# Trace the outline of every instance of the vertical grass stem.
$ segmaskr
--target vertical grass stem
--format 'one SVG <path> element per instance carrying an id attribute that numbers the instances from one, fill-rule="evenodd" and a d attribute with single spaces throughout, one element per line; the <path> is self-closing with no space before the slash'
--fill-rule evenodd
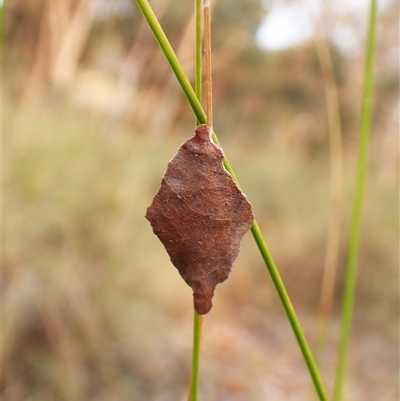
<path id="1" fill-rule="evenodd" d="M 200 359 L 201 337 L 202 329 L 203 317 L 194 311 L 193 322 L 193 337 L 192 360 L 192 366 L 190 387 L 188 401 L 197 401 L 198 399 L 199 378 L 200 368 Z"/>
<path id="2" fill-rule="evenodd" d="M 191 377 L 188 401 L 197 401 L 198 399 L 199 378 L 200 362 L 201 341 L 202 325 L 203 317 L 201 316 L 194 310 L 193 321 L 193 333 L 192 356 L 192 360 Z M 202 0 L 195 0 L 195 13 L 196 19 L 195 45 L 195 93 L 200 103 L 202 99 L 202 19 Z M 200 122 L 196 115 L 196 127 Z"/>
<path id="3" fill-rule="evenodd" d="M 366 47 L 364 78 L 362 102 L 361 109 L 360 134 L 355 190 L 348 258 L 341 321 L 341 331 L 339 343 L 338 357 L 333 400 L 338 401 L 342 399 L 348 345 L 349 341 L 354 304 L 360 238 L 363 197 L 366 171 L 367 167 L 367 159 L 372 106 L 373 76 L 373 63 L 375 48 L 376 26 L 376 0 L 371 0 Z"/>

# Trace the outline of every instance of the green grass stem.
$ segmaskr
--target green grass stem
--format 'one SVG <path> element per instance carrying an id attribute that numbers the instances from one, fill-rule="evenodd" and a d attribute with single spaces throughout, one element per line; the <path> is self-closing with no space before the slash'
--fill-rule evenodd
<path id="1" fill-rule="evenodd" d="M 256 221 L 254 221 L 251 228 L 252 234 L 275 286 L 289 321 L 291 325 L 306 364 L 318 395 L 321 401 L 327 401 L 328 397 L 317 366 L 306 339 L 290 299 L 280 275 L 266 244 L 258 225 Z"/>
<path id="2" fill-rule="evenodd" d="M 284 285 L 256 221 L 254 220 L 251 229 L 253 236 L 272 279 L 297 340 L 314 384 L 317 393 L 321 401 L 327 401 L 328 397 L 321 378 L 316 364 L 309 347 L 298 319 Z M 142 12 L 174 73 L 199 122 L 206 123 L 206 115 L 197 96 L 185 74 L 182 67 L 165 34 L 147 0 L 136 0 L 139 7 Z M 224 166 L 238 184 L 238 182 L 229 161 L 225 157 Z M 220 144 L 214 131 L 212 135 L 214 141 Z"/>
<path id="3" fill-rule="evenodd" d="M 202 321 L 203 317 L 194 311 L 193 322 L 193 335 L 192 358 L 192 366 L 190 387 L 189 394 L 189 401 L 198 401 L 199 376 L 200 358 L 201 338 L 202 326 Z"/>
<path id="4" fill-rule="evenodd" d="M 191 377 L 189 393 L 189 401 L 198 401 L 199 376 L 201 343 L 202 321 L 203 318 L 194 310 L 193 321 L 193 333 L 192 356 L 192 360 Z M 202 0 L 195 0 L 195 17 L 196 22 L 195 35 L 195 92 L 198 99 L 201 103 L 202 97 Z M 196 116 L 195 125 L 197 126 L 200 122 Z"/>
<path id="5" fill-rule="evenodd" d="M 338 356 L 333 401 L 340 401 L 342 397 L 345 376 L 347 353 L 354 305 L 360 237 L 363 199 L 366 172 L 367 168 L 367 159 L 372 108 L 373 76 L 373 64 L 375 49 L 376 25 L 376 0 L 371 0 L 366 47 L 363 92 L 361 108 L 360 135 L 354 200 L 352 217 L 348 259 L 347 264 L 345 284 L 341 318 L 341 331 L 339 343 Z"/>

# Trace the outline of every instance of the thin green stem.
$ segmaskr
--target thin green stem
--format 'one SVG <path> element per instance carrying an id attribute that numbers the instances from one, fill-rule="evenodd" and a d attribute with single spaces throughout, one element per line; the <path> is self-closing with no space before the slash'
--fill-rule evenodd
<path id="1" fill-rule="evenodd" d="M 284 285 L 256 221 L 254 221 L 251 228 L 251 231 L 280 298 L 304 358 L 320 400 L 324 401 L 328 400 L 327 394 L 314 359 L 311 352 L 298 319 Z M 183 91 L 200 123 L 206 123 L 206 115 L 199 102 L 194 91 L 185 75 L 180 63 L 172 49 L 165 34 L 155 16 L 147 0 L 136 0 L 137 3 L 155 36 L 161 48 L 180 84 Z M 225 167 L 237 184 L 238 182 L 230 164 L 225 156 L 224 163 Z M 220 144 L 214 131 L 212 137 L 214 142 Z"/>
<path id="2" fill-rule="evenodd" d="M 202 323 L 202 319 L 204 318 L 195 311 L 194 310 L 193 321 L 193 335 L 192 358 L 192 364 L 191 379 L 189 395 L 189 401 L 197 401 L 198 399 L 199 376 L 200 356 L 201 341 Z"/>
<path id="3" fill-rule="evenodd" d="M 340 401 L 342 397 L 346 366 L 346 361 L 354 304 L 360 236 L 363 199 L 367 162 L 372 106 L 373 78 L 373 64 L 375 48 L 376 26 L 376 0 L 371 0 L 366 47 L 364 79 L 362 103 L 361 108 L 360 139 L 358 155 L 357 170 L 350 239 L 349 248 L 349 253 L 347 265 L 344 296 L 343 301 L 341 323 L 341 331 L 339 343 L 338 357 L 333 400 Z"/>
<path id="4" fill-rule="evenodd" d="M 277 291 L 289 321 L 291 325 L 306 364 L 318 395 L 321 401 L 327 401 L 328 399 L 327 394 L 314 358 L 309 347 L 299 321 L 278 270 L 268 249 L 262 234 L 256 221 L 254 221 L 251 228 L 251 231 L 257 245 Z"/>
<path id="5" fill-rule="evenodd" d="M 189 395 L 189 401 L 198 401 L 199 375 L 201 342 L 202 318 L 194 309 L 193 322 L 193 334 L 192 357 L 192 362 L 191 377 Z M 196 24 L 195 41 L 195 91 L 197 99 L 201 102 L 202 98 L 202 0 L 196 0 L 195 7 Z M 200 122 L 196 116 L 196 127 Z"/>

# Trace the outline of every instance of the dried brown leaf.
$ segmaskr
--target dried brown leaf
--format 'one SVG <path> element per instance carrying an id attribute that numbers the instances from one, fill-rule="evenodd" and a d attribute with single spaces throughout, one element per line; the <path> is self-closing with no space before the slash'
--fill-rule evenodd
<path id="1" fill-rule="evenodd" d="M 147 210 L 146 217 L 151 224 L 153 230 L 165 247 L 173 263 L 183 278 L 193 291 L 195 309 L 200 314 L 208 313 L 212 306 L 212 299 L 216 285 L 227 279 L 239 251 L 241 239 L 249 229 L 254 218 L 251 205 L 232 179 L 231 175 L 225 169 L 222 164 L 224 156 L 222 149 L 211 142 L 208 125 L 203 124 L 196 128 L 194 136 L 186 141 L 178 150 L 174 158 L 170 161 L 159 190 Z"/>

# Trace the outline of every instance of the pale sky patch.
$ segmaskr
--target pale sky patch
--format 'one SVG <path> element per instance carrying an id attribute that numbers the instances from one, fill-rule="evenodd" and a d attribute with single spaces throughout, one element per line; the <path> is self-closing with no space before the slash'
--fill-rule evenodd
<path id="1" fill-rule="evenodd" d="M 314 34 L 314 24 L 311 17 L 318 19 L 322 14 L 322 9 L 323 5 L 322 0 L 306 0 L 292 1 L 264 0 L 263 3 L 268 11 L 255 36 L 256 41 L 259 46 L 267 50 L 278 51 L 296 46 L 311 40 Z M 356 54 L 360 51 L 365 33 L 359 31 L 365 26 L 351 26 L 349 22 L 346 25 L 346 19 L 339 19 L 331 28 L 327 34 L 336 46 L 344 53 L 348 55 Z M 370 0 L 329 0 L 329 6 L 331 11 L 339 15 L 356 15 L 366 25 L 370 4 Z M 380 0 L 378 3 L 378 10 L 382 10 L 395 0 Z"/>

